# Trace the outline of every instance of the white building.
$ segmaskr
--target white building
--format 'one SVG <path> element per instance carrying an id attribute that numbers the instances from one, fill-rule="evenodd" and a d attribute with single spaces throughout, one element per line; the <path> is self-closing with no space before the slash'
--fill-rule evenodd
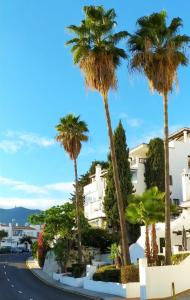
<path id="1" fill-rule="evenodd" d="M 104 227 L 105 221 L 105 214 L 103 210 L 103 198 L 104 200 L 106 182 L 105 177 L 106 171 L 101 169 L 101 165 L 97 165 L 96 168 L 95 174 L 91 177 L 91 183 L 89 184 L 84 187 L 84 195 L 85 199 L 84 208 L 84 213 L 85 217 L 89 220 L 89 222 L 92 226 L 99 227 Z"/>
<path id="2" fill-rule="evenodd" d="M 3 231 L 7 232 L 7 237 L 3 238 L 0 244 L 2 248 L 8 246 L 13 247 L 25 246 L 20 244 L 20 239 L 23 237 L 30 237 L 32 241 L 33 241 L 37 240 L 40 230 L 41 226 L 39 225 L 29 226 L 20 226 L 17 224 L 15 225 L 11 223 L 7 224 L 0 224 L 0 230 L 5 230 Z"/>
<path id="3" fill-rule="evenodd" d="M 190 168 L 190 128 L 183 128 L 178 131 L 174 133 L 169 136 L 169 149 L 170 171 L 170 184 L 171 197 L 177 204 L 183 201 L 190 200 L 190 174 L 189 176 Z M 91 178 L 92 182 L 84 187 L 84 198 L 85 196 L 84 211 L 85 217 L 88 219 L 90 224 L 97 227 L 103 227 L 105 223 L 105 214 L 103 210 L 103 198 L 104 200 L 106 182 L 105 178 L 106 170 L 101 170 L 101 166 L 97 164 L 95 174 Z M 145 171 L 145 163 L 147 156 L 148 148 L 148 144 L 144 143 L 130 150 L 129 154 L 130 160 L 130 164 L 132 175 L 132 181 L 134 188 L 136 194 L 141 194 L 145 191 L 146 187 L 144 175 Z"/>
<path id="4" fill-rule="evenodd" d="M 183 201 L 183 197 L 185 196 L 186 190 L 189 186 L 190 183 L 187 179 L 182 185 L 182 173 L 187 172 L 183 170 L 190 170 L 190 128 L 183 128 L 169 136 L 169 152 L 170 174 L 170 185 L 171 197 L 177 204 Z M 131 163 L 132 177 L 132 182 L 134 186 L 135 192 L 138 194 L 142 194 L 146 188 L 144 180 L 145 166 L 144 164 L 146 160 L 146 156 L 148 151 L 148 144 L 141 144 L 141 145 L 131 150 L 129 153 Z"/>

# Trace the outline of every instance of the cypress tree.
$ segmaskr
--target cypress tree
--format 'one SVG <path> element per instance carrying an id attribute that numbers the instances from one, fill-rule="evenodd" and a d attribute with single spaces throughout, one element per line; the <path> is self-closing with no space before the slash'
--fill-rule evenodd
<path id="1" fill-rule="evenodd" d="M 128 207 L 127 206 L 127 201 L 128 195 L 132 194 L 133 190 L 133 186 L 131 180 L 132 175 L 131 174 L 129 160 L 129 150 L 127 146 L 126 139 L 125 131 L 122 125 L 122 122 L 120 121 L 114 133 L 114 139 L 116 155 L 117 162 L 118 166 L 119 176 L 123 198 L 124 204 L 124 208 Z M 116 198 L 116 194 L 113 176 L 112 162 L 110 156 L 108 156 L 108 160 L 109 164 L 107 176 L 106 175 L 107 183 L 105 192 L 104 203 L 104 211 L 106 215 L 108 226 L 112 228 L 115 232 L 119 231 L 119 218 Z M 137 225 L 128 224 L 128 231 L 130 242 L 132 242 L 136 240 L 138 234 Z"/>
<path id="2" fill-rule="evenodd" d="M 155 138 L 150 140 L 149 145 L 149 149 L 147 155 L 147 160 L 145 164 L 145 172 L 144 177 L 145 175 L 145 181 L 147 188 L 148 189 L 152 187 L 157 186 L 160 191 L 163 192 L 165 191 L 165 186 L 164 165 L 164 143 L 162 139 L 158 138 Z"/>

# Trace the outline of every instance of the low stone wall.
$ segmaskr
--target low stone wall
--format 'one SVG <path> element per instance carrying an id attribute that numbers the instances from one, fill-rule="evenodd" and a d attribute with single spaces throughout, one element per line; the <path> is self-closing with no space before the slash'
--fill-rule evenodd
<path id="1" fill-rule="evenodd" d="M 174 283 L 175 289 L 176 294 L 183 292 L 190 289 L 190 255 L 185 260 L 178 265 L 165 266 L 155 267 L 147 267 L 147 263 L 146 259 L 140 259 L 139 265 L 140 273 L 140 284 L 141 298 L 142 300 L 151 299 L 158 299 L 170 297 L 172 296 L 172 283 Z"/>
<path id="2" fill-rule="evenodd" d="M 123 284 L 119 283 L 109 282 L 96 281 L 89 279 L 85 278 L 84 281 L 84 289 L 87 289 L 93 291 L 105 293 L 113 295 L 115 295 L 127 298 L 136 298 L 140 297 L 140 286 L 139 282 Z"/>

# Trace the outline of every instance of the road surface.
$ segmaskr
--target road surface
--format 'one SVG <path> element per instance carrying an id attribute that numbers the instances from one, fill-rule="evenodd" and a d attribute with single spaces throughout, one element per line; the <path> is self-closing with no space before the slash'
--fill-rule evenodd
<path id="1" fill-rule="evenodd" d="M 53 287 L 48 286 L 41 281 L 26 268 L 25 261 L 28 255 L 24 254 L 20 254 L 2 255 L 1 253 L 0 258 L 0 300 L 84 300 L 89 298 L 86 298 L 68 293 L 60 290 Z"/>

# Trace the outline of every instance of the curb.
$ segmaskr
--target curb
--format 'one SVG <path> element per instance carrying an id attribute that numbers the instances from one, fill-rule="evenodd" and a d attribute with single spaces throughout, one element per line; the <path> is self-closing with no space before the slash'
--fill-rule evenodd
<path id="1" fill-rule="evenodd" d="M 31 271 L 32 274 L 36 277 L 42 282 L 48 286 L 53 287 L 55 288 L 63 291 L 70 294 L 81 296 L 88 299 L 97 300 L 102 300 L 104 299 L 100 297 L 96 297 L 94 296 L 88 295 L 84 293 L 74 291 L 65 289 L 64 287 L 60 287 L 56 285 L 54 285 L 54 284 L 47 281 L 41 277 L 31 268 L 30 269 L 29 262 L 30 261 L 26 260 L 25 263 L 28 270 Z"/>

